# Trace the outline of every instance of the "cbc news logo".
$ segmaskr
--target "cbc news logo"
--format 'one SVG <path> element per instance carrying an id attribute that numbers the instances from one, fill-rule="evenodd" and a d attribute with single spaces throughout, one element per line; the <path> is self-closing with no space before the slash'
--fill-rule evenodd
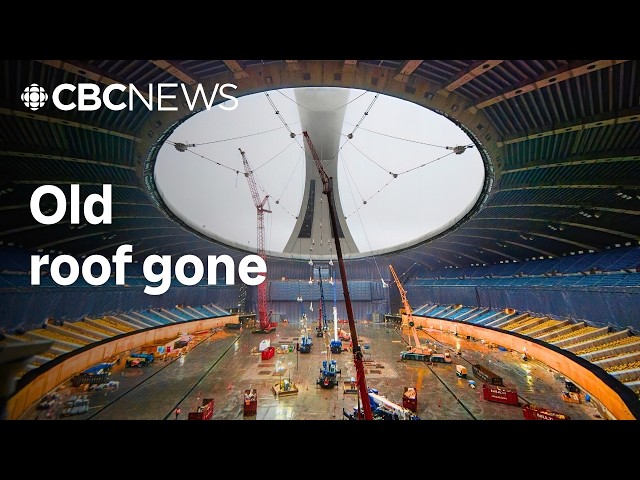
<path id="1" fill-rule="evenodd" d="M 44 105 L 48 99 L 48 95 L 42 87 L 35 83 L 33 83 L 24 89 L 21 98 L 25 106 L 31 110 L 35 111 L 44 106 Z"/>
<path id="2" fill-rule="evenodd" d="M 55 87 L 51 93 L 51 100 L 55 108 L 62 111 L 76 110 L 81 111 L 96 111 L 103 107 L 113 111 L 127 110 L 134 111 L 135 103 L 139 102 L 150 111 L 178 111 L 177 104 L 181 103 L 191 111 L 203 105 L 208 111 L 215 105 L 224 110 L 235 110 L 238 105 L 238 99 L 226 91 L 230 89 L 237 89 L 236 84 L 226 83 L 222 84 L 216 83 L 206 91 L 202 83 L 189 89 L 185 84 L 171 83 L 148 84 L 146 91 L 133 84 L 128 85 L 115 83 L 104 86 L 91 83 L 80 83 L 76 85 L 67 83 L 63 83 Z M 24 89 L 20 97 L 25 106 L 33 111 L 40 109 L 45 105 L 49 97 L 44 88 L 34 82 Z M 120 103 L 114 103 L 114 94 Z M 180 102 L 180 92 L 185 100 Z M 232 101 L 232 106 L 227 105 L 227 101 Z M 216 102 L 216 96 L 222 98 Z M 199 104 L 198 97 L 202 99 Z"/>

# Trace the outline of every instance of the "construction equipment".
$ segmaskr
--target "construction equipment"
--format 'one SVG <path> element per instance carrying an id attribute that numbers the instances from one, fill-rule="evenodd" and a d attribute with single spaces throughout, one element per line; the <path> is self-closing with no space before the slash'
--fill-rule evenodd
<path id="1" fill-rule="evenodd" d="M 511 405 L 518 406 L 519 404 L 517 389 L 511 387 L 507 387 L 503 385 L 493 385 L 484 383 L 482 387 L 484 400 Z"/>
<path id="2" fill-rule="evenodd" d="M 417 389 L 414 387 L 404 387 L 403 398 L 403 407 L 413 412 L 417 412 Z"/>
<path id="3" fill-rule="evenodd" d="M 430 361 L 430 357 L 433 353 L 433 349 L 421 345 L 420 342 L 412 315 L 412 310 L 407 298 L 407 293 L 400 281 L 392 265 L 388 265 L 401 296 L 404 312 L 406 316 L 406 325 L 403 320 L 403 326 L 407 326 L 411 329 L 411 333 L 415 344 L 411 346 L 410 341 L 411 337 L 409 337 L 408 350 L 401 352 L 401 360 L 409 359 L 414 360 Z"/>
<path id="4" fill-rule="evenodd" d="M 330 350 L 326 344 L 327 349 L 326 358 L 322 363 L 322 366 L 320 370 L 320 376 L 316 383 L 322 388 L 326 389 L 330 389 L 338 386 L 338 374 L 341 374 L 341 370 L 337 368 L 337 364 L 336 360 L 331 359 Z M 325 336 L 325 344 L 328 340 Z"/>
<path id="5" fill-rule="evenodd" d="M 372 411 L 373 419 L 382 420 L 420 420 L 419 416 L 410 410 L 391 401 L 384 396 L 379 394 L 377 389 L 370 388 L 368 392 L 370 401 L 370 407 Z M 355 420 L 360 418 L 360 411 L 359 407 L 354 407 L 354 414 L 348 414 L 343 408 L 343 415 L 350 420 Z"/>
<path id="6" fill-rule="evenodd" d="M 339 336 L 339 330 L 342 332 L 342 330 L 338 328 L 337 302 L 336 286 L 335 281 L 332 281 L 333 287 L 333 323 L 334 337 L 330 344 L 330 348 L 331 352 L 337 354 L 341 353 L 343 348 L 341 339 Z M 332 263 L 330 260 L 330 264 Z"/>
<path id="7" fill-rule="evenodd" d="M 318 315 L 318 325 L 316 328 L 316 337 L 324 337 L 324 332 L 328 330 L 327 324 L 325 304 L 321 272 L 320 266 L 318 266 L 318 281 L 320 289 L 320 303 Z"/>
<path id="8" fill-rule="evenodd" d="M 313 345 L 312 339 L 308 331 L 308 326 L 306 320 L 306 316 L 307 315 L 303 314 L 304 334 L 301 339 L 301 341 L 299 349 L 300 353 L 310 353 Z"/>
<path id="9" fill-rule="evenodd" d="M 523 415 L 526 420 L 571 420 L 570 416 L 558 412 L 552 411 L 546 408 L 534 405 L 528 404 L 523 405 Z"/>
<path id="10" fill-rule="evenodd" d="M 354 363 L 356 370 L 356 380 L 360 394 L 359 398 L 362 403 L 362 414 L 365 420 L 369 420 L 373 419 L 366 380 L 363 359 L 363 355 L 358 342 L 353 311 L 348 286 L 346 271 L 343 260 L 338 227 L 336 208 L 333 193 L 333 179 L 328 176 L 325 171 L 321 160 L 312 143 L 308 133 L 305 131 L 303 135 L 317 168 L 323 184 L 323 192 L 326 196 L 328 201 L 332 235 L 335 241 L 336 250 L 340 271 L 347 314 L 352 341 L 353 349 Z"/>
<path id="11" fill-rule="evenodd" d="M 188 420 L 210 420 L 213 415 L 214 403 L 214 399 L 210 398 L 202 398 L 202 404 L 196 408 L 196 410 L 188 413 Z"/>
<path id="12" fill-rule="evenodd" d="M 503 385 L 503 379 L 499 376 L 487 368 L 479 364 L 472 364 L 472 371 L 475 377 L 479 378 L 479 379 L 492 385 L 501 386 Z"/>
<path id="13" fill-rule="evenodd" d="M 264 219 L 264 213 L 270 213 L 272 212 L 264 207 L 270 195 L 266 195 L 261 201 L 258 191 L 253 172 L 245 155 L 245 152 L 239 149 L 243 160 L 243 164 L 245 172 L 244 174 L 247 179 L 251 193 L 252 198 L 257 211 L 257 254 L 266 262 L 266 255 L 264 243 L 265 234 Z M 270 321 L 271 316 L 271 312 L 267 313 L 267 285 L 266 280 L 258 285 L 258 312 L 259 328 L 253 331 L 256 333 L 269 333 L 276 329 L 276 325 Z M 262 274 L 266 275 L 266 272 L 257 272 Z"/>
<path id="14" fill-rule="evenodd" d="M 243 416 L 255 416 L 257 412 L 257 400 L 258 402 L 257 390 L 253 388 L 249 389 L 245 389 L 243 393 Z"/>

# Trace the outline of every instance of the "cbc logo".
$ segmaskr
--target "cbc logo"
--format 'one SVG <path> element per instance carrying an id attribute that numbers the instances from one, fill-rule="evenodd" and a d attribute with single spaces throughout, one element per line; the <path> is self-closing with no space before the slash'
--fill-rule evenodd
<path id="1" fill-rule="evenodd" d="M 48 99 L 48 96 L 44 89 L 37 84 L 33 83 L 24 89 L 21 98 L 25 106 L 30 109 L 34 111 L 44 106 L 44 105 Z"/>

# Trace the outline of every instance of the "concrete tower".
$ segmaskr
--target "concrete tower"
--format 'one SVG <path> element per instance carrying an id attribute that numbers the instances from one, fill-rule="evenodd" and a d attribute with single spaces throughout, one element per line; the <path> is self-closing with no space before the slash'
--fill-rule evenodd
<path id="1" fill-rule="evenodd" d="M 307 131 L 329 177 L 333 177 L 333 191 L 339 224 L 339 235 L 343 252 L 346 254 L 359 252 L 349 231 L 341 205 L 339 194 L 337 171 L 338 151 L 341 144 L 341 132 L 346 108 L 341 108 L 348 102 L 349 90 L 337 88 L 333 89 L 321 88 L 303 88 L 294 90 L 301 121 L 302 131 Z M 304 193 L 299 214 L 291 236 L 285 247 L 284 252 L 306 256 L 310 253 L 314 255 L 329 255 L 328 240 L 333 241 L 327 200 L 323 192 L 323 185 L 312 156 L 305 142 L 306 173 Z M 335 255 L 335 246 L 330 252 Z"/>

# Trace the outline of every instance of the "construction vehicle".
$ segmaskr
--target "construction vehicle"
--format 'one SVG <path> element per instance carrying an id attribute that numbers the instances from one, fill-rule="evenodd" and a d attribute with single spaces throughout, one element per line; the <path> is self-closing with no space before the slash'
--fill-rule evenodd
<path id="1" fill-rule="evenodd" d="M 312 338 L 308 333 L 308 329 L 305 321 L 305 324 L 304 335 L 302 336 L 300 345 L 299 349 L 300 353 L 310 353 L 313 345 Z"/>
<path id="2" fill-rule="evenodd" d="M 351 339 L 350 335 L 342 329 L 338 329 L 338 339 L 342 341 L 350 341 Z"/>
<path id="3" fill-rule="evenodd" d="M 410 410 L 391 401 L 384 396 L 379 394 L 377 389 L 371 388 L 368 390 L 373 419 L 380 420 L 420 420 L 419 416 Z M 343 415 L 350 420 L 356 420 L 360 419 L 362 413 L 360 407 L 354 407 L 354 413 L 348 414 L 343 408 Z"/>
<path id="4" fill-rule="evenodd" d="M 578 393 L 566 391 L 563 391 L 561 395 L 562 400 L 568 403 L 574 403 L 578 404 L 581 403 L 580 395 Z"/>
<path id="5" fill-rule="evenodd" d="M 137 357 L 128 357 L 125 362 L 126 367 L 137 367 L 139 368 L 144 366 L 147 365 L 147 361 L 144 359 Z"/>
<path id="6" fill-rule="evenodd" d="M 257 254 L 266 262 L 266 253 L 264 243 L 265 234 L 264 219 L 264 213 L 272 213 L 265 206 L 270 195 L 266 195 L 261 201 L 258 191 L 253 172 L 245 155 L 245 152 L 239 149 L 242 157 L 244 169 L 244 174 L 247 179 L 251 193 L 252 198 L 257 211 Z M 270 333 L 276 328 L 276 324 L 271 322 L 271 312 L 267 313 L 267 285 L 266 280 L 258 285 L 258 314 L 259 328 L 252 331 L 255 333 Z M 266 276 L 266 272 L 257 272 L 262 273 Z"/>
<path id="7" fill-rule="evenodd" d="M 409 338 L 408 349 L 401 352 L 401 360 L 437 361 L 430 358 L 434 352 L 431 348 L 421 345 L 412 315 L 412 310 L 407 298 L 407 293 L 400 281 L 392 265 L 388 265 L 400 294 L 404 312 L 403 321 L 403 326 L 408 326 L 411 330 L 411 335 Z M 411 347 L 411 336 L 414 340 L 414 345 Z M 405 315 L 406 317 L 406 322 L 404 322 Z"/>
<path id="8" fill-rule="evenodd" d="M 343 349 L 342 341 L 339 337 L 338 321 L 337 308 L 337 298 L 335 281 L 333 281 L 333 323 L 334 337 L 330 344 L 330 349 L 332 353 L 337 354 L 341 353 Z M 330 260 L 330 266 L 332 263 Z"/>
<path id="9" fill-rule="evenodd" d="M 452 359 L 449 352 L 441 353 L 434 353 L 430 354 L 422 353 L 418 353 L 411 351 L 402 351 L 401 354 L 401 360 L 413 360 L 420 361 L 428 363 L 443 363 L 448 364 L 452 363 Z"/>
<path id="10" fill-rule="evenodd" d="M 320 266 L 318 266 L 318 271 L 319 279 L 318 281 L 320 289 L 320 302 L 318 316 L 318 325 L 316 328 L 316 337 L 324 337 L 324 332 L 328 330 L 327 323 L 325 305 L 323 287 L 322 281 L 321 270 Z"/>
<path id="11" fill-rule="evenodd" d="M 359 345 L 358 341 L 350 295 L 348 288 L 347 276 L 343 257 L 338 226 L 336 205 L 334 200 L 333 191 L 333 179 L 329 177 L 325 171 L 321 160 L 311 140 L 307 131 L 303 131 L 303 135 L 320 176 L 323 184 L 323 193 L 326 195 L 328 203 L 332 235 L 335 240 L 336 252 L 339 266 L 348 321 L 352 340 L 354 364 L 356 369 L 356 381 L 359 392 L 359 399 L 362 404 L 362 415 L 365 420 L 373 420 L 373 414 L 371 408 L 365 374 L 363 358 L 363 354 Z"/>
<path id="12" fill-rule="evenodd" d="M 322 361 L 322 366 L 320 370 L 320 376 L 316 383 L 316 384 L 325 389 L 330 389 L 338 386 L 338 374 L 341 374 L 341 370 L 337 366 L 337 361 L 331 358 L 331 350 L 329 347 L 328 337 L 325 337 L 326 359 Z"/>
<path id="13" fill-rule="evenodd" d="M 136 358 L 140 358 L 144 359 L 147 363 L 153 363 L 155 359 L 154 355 L 153 354 L 145 353 L 133 353 L 129 354 L 129 357 Z"/>
<path id="14" fill-rule="evenodd" d="M 461 365 L 457 364 L 456 367 L 456 375 L 461 378 L 467 378 L 467 368 Z"/>

